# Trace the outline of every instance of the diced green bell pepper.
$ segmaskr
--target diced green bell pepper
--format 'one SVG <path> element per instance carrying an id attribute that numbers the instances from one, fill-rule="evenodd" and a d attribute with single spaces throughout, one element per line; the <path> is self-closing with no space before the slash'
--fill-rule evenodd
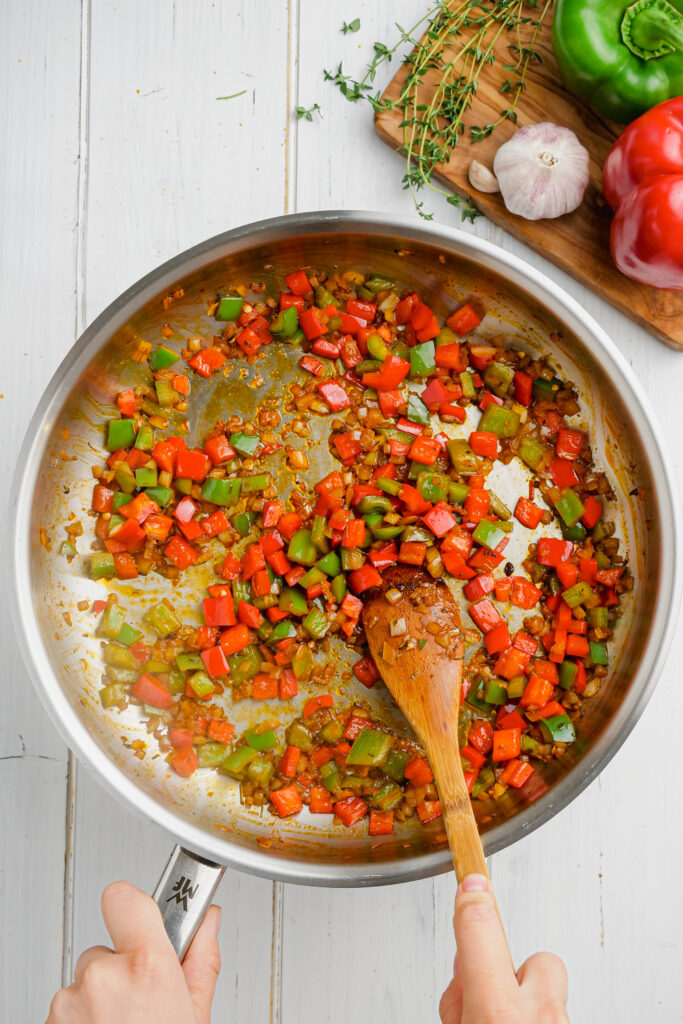
<path id="1" fill-rule="evenodd" d="M 575 730 L 572 722 L 566 714 L 559 714 L 540 720 L 538 723 L 546 742 L 559 743 L 571 743 L 576 739 Z"/>
<path id="2" fill-rule="evenodd" d="M 256 513 L 246 512 L 240 512 L 231 517 L 230 521 L 235 530 L 243 537 L 247 537 L 251 532 L 258 517 Z"/>
<path id="3" fill-rule="evenodd" d="M 410 351 L 410 376 L 414 378 L 419 377 L 427 376 L 433 373 L 436 369 L 435 358 L 435 345 L 433 341 L 429 341 L 415 345 Z"/>
<path id="4" fill-rule="evenodd" d="M 176 655 L 176 664 L 181 671 L 198 671 L 203 670 L 204 666 L 203 661 L 198 653 L 190 652 L 181 652 Z"/>
<path id="5" fill-rule="evenodd" d="M 383 810 L 390 810 L 397 806 L 401 801 L 403 797 L 403 790 L 394 783 L 386 783 L 381 787 L 372 795 L 371 800 L 372 805 L 378 809 Z"/>
<path id="6" fill-rule="evenodd" d="M 259 757 L 253 761 L 248 765 L 246 774 L 250 780 L 263 789 L 267 789 L 275 771 L 275 767 L 273 763 L 265 758 Z"/>
<path id="7" fill-rule="evenodd" d="M 527 683 L 527 678 L 523 675 L 518 675 L 509 680 L 507 686 L 507 693 L 510 700 L 521 698 Z"/>
<path id="8" fill-rule="evenodd" d="M 202 671 L 198 671 L 189 676 L 187 680 L 187 684 L 198 698 L 203 699 L 211 695 L 214 691 L 215 687 L 213 682 L 206 672 Z"/>
<path id="9" fill-rule="evenodd" d="M 251 678 L 259 671 L 263 662 L 263 656 L 256 645 L 249 645 L 241 651 L 231 655 L 227 659 L 230 672 L 229 680 L 232 685 L 239 685 Z"/>
<path id="10" fill-rule="evenodd" d="M 228 751 L 227 745 L 219 742 L 212 742 L 214 741 L 198 745 L 196 749 L 198 760 L 198 767 L 202 768 L 209 767 L 215 767 L 221 764 L 226 758 Z"/>
<path id="11" fill-rule="evenodd" d="M 576 523 L 574 526 L 570 527 L 561 521 L 560 525 L 562 533 L 564 539 L 569 540 L 575 543 L 582 543 L 588 533 L 581 522 Z"/>
<path id="12" fill-rule="evenodd" d="M 127 462 L 121 461 L 116 467 L 114 477 L 122 491 L 128 494 L 132 494 L 137 488 L 137 482 L 133 471 Z"/>
<path id="13" fill-rule="evenodd" d="M 219 770 L 237 779 L 242 779 L 248 767 L 259 755 L 258 751 L 248 745 L 244 745 L 234 749 L 223 761 L 219 767 Z"/>
<path id="14" fill-rule="evenodd" d="M 286 586 L 281 590 L 278 603 L 280 611 L 300 617 L 306 615 L 308 611 L 308 603 L 305 593 L 298 587 L 290 587 Z"/>
<path id="15" fill-rule="evenodd" d="M 395 283 L 394 281 L 378 275 L 375 275 L 365 281 L 365 288 L 375 295 L 382 291 L 390 290 L 394 288 Z"/>
<path id="16" fill-rule="evenodd" d="M 479 461 L 477 457 L 471 450 L 467 441 L 461 438 L 456 438 L 448 441 L 446 446 L 451 463 L 453 467 L 459 475 L 467 476 L 478 472 L 479 468 Z"/>
<path id="17" fill-rule="evenodd" d="M 312 566 L 318 557 L 318 552 L 312 540 L 312 534 L 310 530 L 300 529 L 295 532 L 292 537 L 288 549 L 287 556 L 289 560 L 303 565 Z"/>
<path id="18" fill-rule="evenodd" d="M 269 646 L 273 646 L 283 640 L 296 637 L 296 630 L 293 624 L 290 620 L 282 620 L 276 624 L 268 635 L 267 642 Z"/>
<path id="19" fill-rule="evenodd" d="M 460 344 L 461 339 L 459 335 L 449 327 L 444 326 L 435 340 L 436 347 L 455 344 Z"/>
<path id="20" fill-rule="evenodd" d="M 493 678 L 487 682 L 484 697 L 485 701 L 489 704 L 501 705 L 506 703 L 509 695 L 506 687 L 502 680 Z"/>
<path id="21" fill-rule="evenodd" d="M 432 470 L 423 470 L 419 472 L 417 479 L 417 489 L 424 500 L 436 504 L 437 502 L 446 500 L 449 494 L 449 488 L 450 480 L 445 474 L 439 473 Z"/>
<path id="22" fill-rule="evenodd" d="M 361 549 L 357 548 L 342 548 L 341 553 L 341 558 L 342 568 L 345 572 L 349 572 L 359 568 L 364 564 L 365 557 Z"/>
<path id="23" fill-rule="evenodd" d="M 383 339 L 379 334 L 373 333 L 368 337 L 367 342 L 368 351 L 371 357 L 380 361 L 384 361 L 391 353 Z"/>
<path id="24" fill-rule="evenodd" d="M 242 494 L 246 495 L 260 492 L 266 489 L 270 484 L 270 475 L 267 473 L 246 477 L 241 479 L 241 490 Z"/>
<path id="25" fill-rule="evenodd" d="M 517 453 L 524 463 L 532 469 L 536 469 L 547 450 L 546 446 L 531 436 L 527 435 L 521 439 L 518 446 Z"/>
<path id="26" fill-rule="evenodd" d="M 331 582 L 330 587 L 333 598 L 339 605 L 343 600 L 347 591 L 347 585 L 345 576 L 342 574 L 338 574 Z"/>
<path id="27" fill-rule="evenodd" d="M 330 548 L 330 543 L 326 533 L 328 526 L 327 519 L 323 516 L 315 515 L 311 530 L 311 539 L 317 550 L 320 554 L 324 554 L 328 552 Z"/>
<path id="28" fill-rule="evenodd" d="M 468 370 L 459 373 L 459 377 L 464 397 L 472 400 L 477 398 L 477 390 L 475 386 L 472 373 Z"/>
<path id="29" fill-rule="evenodd" d="M 316 561 L 316 567 L 328 576 L 335 576 L 341 571 L 341 563 L 339 555 L 335 551 L 331 551 Z"/>
<path id="30" fill-rule="evenodd" d="M 393 496 L 397 496 L 401 489 L 402 486 L 401 481 L 387 477 L 378 477 L 375 484 L 379 489 Z"/>
<path id="31" fill-rule="evenodd" d="M 389 734 L 376 729 L 368 728 L 361 731 L 355 739 L 345 762 L 350 765 L 373 766 L 379 766 L 384 762 L 394 742 L 394 737 Z"/>
<path id="32" fill-rule="evenodd" d="M 235 321 L 241 313 L 244 301 L 243 297 L 239 293 L 229 292 L 219 298 L 218 306 L 214 315 L 216 320 L 231 321 Z"/>
<path id="33" fill-rule="evenodd" d="M 107 665 L 129 670 L 137 670 L 140 666 L 127 647 L 114 643 L 106 643 L 103 649 L 103 659 Z"/>
<path id="34" fill-rule="evenodd" d="M 204 482 L 202 487 L 201 494 L 202 499 L 223 506 L 233 505 L 238 501 L 243 481 L 239 479 L 218 478 L 208 477 Z"/>
<path id="35" fill-rule="evenodd" d="M 192 492 L 193 482 L 190 478 L 175 478 L 174 483 L 174 487 L 180 494 L 188 495 Z"/>
<path id="36" fill-rule="evenodd" d="M 133 443 L 135 439 L 135 428 L 134 421 L 130 419 L 120 419 L 113 419 L 108 422 L 108 428 L 107 447 L 111 452 L 130 447 Z"/>
<path id="37" fill-rule="evenodd" d="M 593 595 L 593 590 L 587 582 L 582 580 L 562 592 L 563 601 L 573 609 L 584 602 Z"/>
<path id="38" fill-rule="evenodd" d="M 302 621 L 303 629 L 314 639 L 320 639 L 325 636 L 331 626 L 325 614 L 318 607 L 312 607 L 308 613 Z"/>
<path id="39" fill-rule="evenodd" d="M 132 500 L 132 493 L 128 494 L 124 492 L 119 491 L 114 493 L 112 501 L 113 511 L 117 512 L 120 507 L 128 503 Z"/>
<path id="40" fill-rule="evenodd" d="M 176 400 L 179 396 L 177 392 L 170 381 L 164 380 L 158 380 L 154 382 L 157 395 L 157 399 L 158 403 L 162 409 L 167 410 L 173 407 Z"/>
<path id="41" fill-rule="evenodd" d="M 521 421 L 520 415 L 516 410 L 490 402 L 483 413 L 478 426 L 478 430 L 495 433 L 500 438 L 513 438 L 518 433 Z"/>
<path id="42" fill-rule="evenodd" d="M 283 339 L 289 339 L 293 337 L 297 330 L 298 326 L 298 314 L 295 306 L 292 306 L 280 311 L 271 326 L 272 333 Z"/>
<path id="43" fill-rule="evenodd" d="M 127 698 L 127 692 L 125 686 L 121 684 L 110 684 L 103 687 L 99 690 L 99 695 L 101 703 L 104 708 L 108 708 L 123 703 Z"/>
<path id="44" fill-rule="evenodd" d="M 383 772 L 398 782 L 403 782 L 405 765 L 411 760 L 411 755 L 404 751 L 394 748 L 392 748 L 386 757 L 382 768 Z"/>
<path id="45" fill-rule="evenodd" d="M 363 515 L 374 513 L 380 513 L 383 515 L 394 510 L 389 498 L 382 495 L 367 495 L 361 499 L 358 508 L 359 512 Z"/>
<path id="46" fill-rule="evenodd" d="M 253 456 L 260 442 L 259 435 L 248 435 L 242 432 L 238 432 L 230 435 L 229 442 L 232 447 L 240 454 L 246 457 Z"/>
<path id="47" fill-rule="evenodd" d="M 407 411 L 407 416 L 410 421 L 425 425 L 429 424 L 430 418 L 429 409 L 420 397 L 411 393 L 408 398 Z"/>
<path id="48" fill-rule="evenodd" d="M 96 632 L 98 636 L 103 636 L 113 640 L 117 638 L 120 631 L 124 624 L 125 618 L 125 611 L 117 604 L 109 603 L 107 606 L 97 627 Z"/>
<path id="49" fill-rule="evenodd" d="M 311 747 L 313 740 L 313 736 L 311 731 L 302 723 L 295 720 L 289 727 L 286 732 L 286 740 L 288 745 L 296 747 L 305 753 Z"/>
<path id="50" fill-rule="evenodd" d="M 292 668 L 297 680 L 303 679 L 310 673 L 313 666 L 313 659 L 310 649 L 304 644 L 297 646 L 292 655 Z"/>
<path id="51" fill-rule="evenodd" d="M 325 724 L 320 731 L 320 737 L 325 743 L 334 744 L 340 741 L 344 730 L 343 724 L 336 719 L 332 719 L 325 723 Z"/>
<path id="52" fill-rule="evenodd" d="M 341 773 L 333 760 L 320 767 L 320 773 L 322 777 L 323 784 L 329 791 L 333 792 L 339 789 L 341 784 Z"/>
<path id="53" fill-rule="evenodd" d="M 139 450 L 147 451 L 151 451 L 154 445 L 154 430 L 149 424 L 145 422 L 140 427 L 137 434 L 134 447 Z"/>
<path id="54" fill-rule="evenodd" d="M 151 369 L 155 371 L 168 368 L 176 363 L 180 357 L 177 353 L 163 345 L 159 345 L 156 349 L 153 350 L 149 358 Z"/>
<path id="55" fill-rule="evenodd" d="M 574 527 L 585 513 L 585 507 L 576 493 L 570 488 L 565 488 L 561 490 L 560 495 L 555 503 L 555 507 L 565 524 L 569 527 Z"/>
<path id="56" fill-rule="evenodd" d="M 494 361 L 487 365 L 483 373 L 483 380 L 486 387 L 498 397 L 504 398 L 508 391 L 514 377 L 515 370 L 514 366 L 500 362 Z"/>
<path id="57" fill-rule="evenodd" d="M 588 609 L 586 617 L 587 619 L 588 626 L 592 628 L 608 628 L 609 616 L 609 611 L 607 607 L 601 606 L 595 606 L 597 607 Z"/>
<path id="58" fill-rule="evenodd" d="M 474 783 L 472 790 L 472 797 L 476 798 L 483 792 L 487 791 L 495 782 L 495 775 L 492 769 L 489 765 L 484 765 L 478 775 Z"/>
<path id="59" fill-rule="evenodd" d="M 275 733 L 271 728 L 263 731 L 257 731 L 257 727 L 253 727 L 245 732 L 245 738 L 249 746 L 256 750 L 262 751 L 271 749 L 277 746 L 277 737 Z"/>
<path id="60" fill-rule="evenodd" d="M 541 400 L 550 401 L 554 401 L 557 393 L 563 386 L 563 382 L 555 376 L 550 382 L 542 378 L 538 378 L 532 382 L 532 390 L 534 397 Z"/>
<path id="61" fill-rule="evenodd" d="M 448 497 L 450 502 L 459 505 L 463 505 L 468 493 L 469 493 L 470 489 L 466 484 L 450 481 L 448 487 Z"/>
<path id="62" fill-rule="evenodd" d="M 143 489 L 148 488 L 154 488 L 157 484 L 158 476 L 156 467 L 140 467 L 134 470 L 136 482 L 138 487 Z"/>
<path id="63" fill-rule="evenodd" d="M 562 689 L 567 690 L 571 689 L 575 682 L 578 674 L 578 666 L 576 662 L 565 659 L 558 667 L 559 684 Z"/>
<path id="64" fill-rule="evenodd" d="M 472 535 L 474 540 L 479 544 L 494 552 L 496 548 L 506 536 L 505 530 L 501 529 L 500 525 L 487 519 L 482 519 L 477 525 Z"/>
<path id="65" fill-rule="evenodd" d="M 92 552 L 91 559 L 90 575 L 92 579 L 110 578 L 116 575 L 116 570 L 113 555 L 106 551 L 100 552 Z"/>
<path id="66" fill-rule="evenodd" d="M 144 620 L 162 637 L 166 637 L 177 631 L 181 626 L 181 622 L 174 612 L 169 609 L 165 604 L 159 603 L 151 608 L 144 616 Z"/>
<path id="67" fill-rule="evenodd" d="M 607 646 L 605 642 L 599 641 L 597 642 L 589 642 L 590 654 L 590 658 L 593 665 L 600 665 L 607 666 L 609 663 Z"/>

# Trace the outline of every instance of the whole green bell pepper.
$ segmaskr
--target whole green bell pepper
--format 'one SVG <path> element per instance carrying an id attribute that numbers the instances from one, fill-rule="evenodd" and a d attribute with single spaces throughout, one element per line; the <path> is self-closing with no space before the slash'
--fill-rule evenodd
<path id="1" fill-rule="evenodd" d="M 556 0 L 552 31 L 553 47 L 564 83 L 573 93 L 588 97 L 600 113 L 621 123 L 628 123 L 662 101 L 683 94 L 683 5 L 680 0 L 636 0 L 635 4 L 620 0 Z"/>

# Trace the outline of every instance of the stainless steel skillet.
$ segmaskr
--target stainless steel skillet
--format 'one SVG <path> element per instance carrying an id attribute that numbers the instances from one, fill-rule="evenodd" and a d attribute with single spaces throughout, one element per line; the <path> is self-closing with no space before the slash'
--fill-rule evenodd
<path id="1" fill-rule="evenodd" d="M 673 478 L 653 414 L 631 370 L 601 328 L 553 283 L 504 251 L 452 229 L 366 213 L 329 212 L 304 214 L 252 224 L 213 238 L 166 263 L 126 291 L 90 326 L 65 359 L 39 402 L 20 455 L 13 489 L 13 605 L 16 631 L 40 697 L 66 741 L 108 790 L 133 809 L 162 825 L 192 854 L 174 858 L 158 894 L 181 952 L 206 906 L 223 865 L 290 882 L 344 886 L 385 884 L 423 877 L 450 869 L 449 854 L 441 826 L 405 826 L 395 835 L 378 839 L 322 827 L 303 814 L 296 820 L 275 821 L 269 814 L 240 806 L 237 786 L 207 771 L 185 781 L 172 776 L 132 707 L 120 715 L 101 709 L 97 695 L 102 668 L 98 641 L 92 637 L 93 616 L 75 606 L 107 594 L 105 584 L 89 581 L 84 571 L 92 534 L 90 466 L 99 459 L 112 395 L 136 381 L 142 371 L 129 358 L 142 339 L 157 344 L 163 324 L 169 322 L 178 337 L 210 336 L 214 328 L 206 307 L 217 291 L 239 281 L 264 281 L 273 292 L 290 269 L 301 266 L 370 270 L 415 286 L 441 315 L 472 293 L 489 313 L 483 328 L 509 334 L 513 343 L 550 353 L 563 374 L 576 383 L 583 397 L 581 419 L 589 430 L 618 496 L 616 517 L 637 581 L 619 628 L 619 653 L 599 697 L 586 704 L 579 740 L 562 760 L 550 765 L 531 792 L 513 793 L 478 810 L 487 854 L 495 853 L 541 825 L 580 793 L 610 760 L 641 714 L 662 668 L 676 618 L 679 571 L 678 512 Z M 232 410 L 249 417 L 266 396 L 280 396 L 292 359 L 271 346 L 266 361 L 232 368 L 231 373 L 194 390 L 191 405 L 191 436 Z M 157 577 L 114 586 L 131 607 L 146 607 L 167 593 L 189 622 L 194 620 L 203 570 L 197 569 L 192 582 L 174 590 Z M 86 533 L 78 540 L 79 556 L 71 565 L 58 553 L 70 513 L 82 521 Z M 338 687 L 352 693 L 355 685 L 341 679 L 349 658 L 340 647 Z M 311 472 L 320 474 L 327 464 L 327 445 L 319 444 Z M 136 737 L 147 741 L 148 753 L 139 761 L 129 747 Z M 388 705 L 386 691 L 377 686 L 368 697 L 375 705 Z M 239 728 L 250 719 L 245 701 L 232 715 Z M 268 711 L 284 721 L 291 711 L 274 703 Z M 284 490 L 292 480 L 282 467 L 277 479 Z M 181 287 L 184 294 L 164 304 Z"/>

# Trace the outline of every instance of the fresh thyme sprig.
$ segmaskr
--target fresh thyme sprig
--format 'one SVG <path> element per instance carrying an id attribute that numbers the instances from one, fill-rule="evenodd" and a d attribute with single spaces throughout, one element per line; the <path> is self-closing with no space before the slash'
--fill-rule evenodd
<path id="1" fill-rule="evenodd" d="M 543 6 L 536 0 L 435 0 L 434 5 L 409 29 L 396 25 L 400 36 L 392 47 L 378 41 L 374 45 L 374 56 L 359 81 L 345 74 L 341 62 L 335 72 L 324 70 L 325 80 L 334 82 L 348 101 L 365 100 L 376 111 L 399 109 L 404 140 L 399 151 L 407 158 L 402 187 L 409 190 L 418 213 L 426 219 L 434 219 L 416 194 L 425 186 L 444 196 L 449 203 L 460 208 L 462 219 L 473 221 L 479 214 L 470 199 L 447 191 L 431 182 L 434 171 L 449 160 L 453 149 L 466 133 L 471 144 L 490 137 L 498 126 L 506 120 L 517 121 L 516 109 L 530 63 L 542 61 L 535 47 L 538 33 L 553 0 L 543 0 Z M 513 36 L 508 46 L 511 54 L 510 62 L 501 66 L 509 74 L 499 89 L 506 101 L 495 120 L 483 125 L 465 124 L 465 118 L 475 97 L 482 72 L 496 63 L 495 46 L 504 34 Z M 413 48 L 402 60 L 407 71 L 398 100 L 384 99 L 374 85 L 378 69 L 407 44 Z M 522 39 L 523 26 L 529 26 L 531 33 L 528 42 Z M 427 22 L 422 39 L 415 37 Z M 434 90 L 428 102 L 429 88 Z"/>
<path id="2" fill-rule="evenodd" d="M 316 112 L 320 112 L 320 106 L 316 102 L 311 108 L 305 108 L 302 106 L 297 106 L 295 110 L 297 120 L 304 119 L 308 121 L 313 121 L 313 114 Z"/>

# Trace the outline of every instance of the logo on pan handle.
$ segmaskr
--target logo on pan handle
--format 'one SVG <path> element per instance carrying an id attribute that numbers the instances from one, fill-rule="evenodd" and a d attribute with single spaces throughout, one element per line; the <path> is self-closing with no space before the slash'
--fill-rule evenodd
<path id="1" fill-rule="evenodd" d="M 185 912 L 188 912 L 188 901 L 192 900 L 198 891 L 199 885 L 197 884 L 193 887 L 190 880 L 184 876 L 180 876 L 182 877 L 174 884 L 172 894 L 165 902 L 169 903 L 174 900 L 178 905 L 182 905 Z"/>

